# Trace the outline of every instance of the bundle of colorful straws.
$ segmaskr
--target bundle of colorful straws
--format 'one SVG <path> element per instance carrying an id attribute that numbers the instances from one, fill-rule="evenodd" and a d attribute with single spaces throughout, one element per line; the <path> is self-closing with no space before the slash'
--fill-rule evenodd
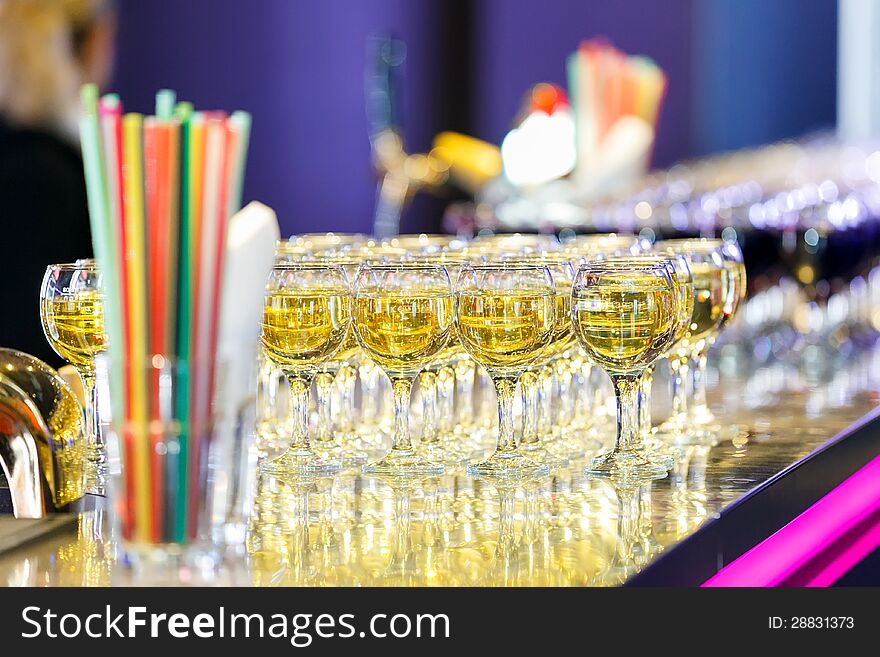
<path id="1" fill-rule="evenodd" d="M 569 93 L 575 116 L 578 138 L 578 159 L 585 162 L 592 157 L 613 126 L 621 117 L 632 116 L 643 120 L 656 134 L 656 127 L 667 84 L 666 75 L 653 60 L 643 56 L 628 55 L 602 40 L 596 39 L 583 41 L 575 52 L 568 57 L 567 72 Z"/>
<path id="2" fill-rule="evenodd" d="M 177 102 L 174 91 L 157 92 L 155 117 L 123 112 L 120 98 L 112 93 L 99 98 L 95 85 L 85 85 L 80 92 L 85 113 L 80 126 L 93 244 L 102 276 L 105 297 L 104 312 L 109 341 L 109 373 L 112 422 L 119 439 L 124 487 L 115 495 L 125 538 L 140 543 L 185 542 L 195 537 L 201 478 L 207 465 L 207 439 L 212 429 L 212 402 L 216 380 L 215 361 L 227 221 L 239 209 L 251 120 L 246 112 L 196 112 L 190 103 Z"/>

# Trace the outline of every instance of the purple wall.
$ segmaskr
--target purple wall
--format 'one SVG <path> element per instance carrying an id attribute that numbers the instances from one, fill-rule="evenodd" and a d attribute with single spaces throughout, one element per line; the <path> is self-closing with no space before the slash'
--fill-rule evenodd
<path id="1" fill-rule="evenodd" d="M 121 2 L 118 59 L 114 86 L 130 110 L 152 112 L 153 94 L 159 88 L 170 87 L 199 108 L 248 109 L 254 120 L 244 198 L 264 201 L 277 211 L 284 233 L 331 230 L 367 231 L 371 228 L 376 184 L 370 163 L 364 95 L 367 34 L 389 31 L 408 43 L 406 95 L 403 100 L 408 139 L 415 149 L 427 146 L 434 131 L 432 118 L 441 100 L 433 94 L 427 73 L 434 64 L 433 15 L 440 3 L 399 0 L 349 0 L 326 2 L 319 0 L 261 0 L 257 3 L 240 0 Z"/>
<path id="2" fill-rule="evenodd" d="M 387 32 L 408 43 L 402 115 L 409 150 L 427 149 L 435 132 L 453 127 L 499 143 L 529 86 L 543 80 L 565 85 L 565 60 L 583 38 L 606 36 L 624 51 L 652 56 L 668 73 L 669 85 L 655 152 L 655 164 L 662 166 L 698 154 L 796 135 L 806 129 L 834 124 L 836 0 L 711 0 L 186 0 L 121 1 L 119 53 L 115 87 L 132 110 L 152 111 L 154 92 L 168 86 L 201 108 L 247 109 L 255 116 L 244 200 L 258 199 L 276 208 L 285 234 L 308 231 L 370 231 L 377 185 L 371 168 L 364 97 L 367 35 Z M 444 201 L 420 197 L 403 219 L 402 231 L 437 230 Z"/>

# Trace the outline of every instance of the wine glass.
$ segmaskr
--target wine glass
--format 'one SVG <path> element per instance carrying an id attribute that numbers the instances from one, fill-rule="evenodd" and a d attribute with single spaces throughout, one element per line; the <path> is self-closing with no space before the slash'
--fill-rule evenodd
<path id="1" fill-rule="evenodd" d="M 724 317 L 724 282 L 725 270 L 721 248 L 724 244 L 719 240 L 697 239 L 677 239 L 658 242 L 654 248 L 659 252 L 670 256 L 684 255 L 688 260 L 693 288 L 693 310 L 689 329 L 675 345 L 669 357 L 672 391 L 672 413 L 669 419 L 659 427 L 658 434 L 679 443 L 699 443 L 714 440 L 714 436 L 708 434 L 697 427 L 689 410 L 690 401 L 687 383 L 691 365 L 699 367 L 700 354 L 705 354 Z"/>
<path id="2" fill-rule="evenodd" d="M 551 342 L 555 328 L 556 289 L 549 269 L 544 265 L 500 263 L 462 267 L 455 288 L 455 320 L 462 345 L 474 360 L 486 368 L 494 384 L 498 402 L 499 430 L 495 451 L 486 461 L 468 466 L 468 472 L 473 475 L 515 478 L 543 476 L 549 473 L 549 467 L 524 455 L 517 447 L 514 429 L 513 402 L 516 386 L 523 372 L 539 358 Z"/>
<path id="3" fill-rule="evenodd" d="M 649 263 L 654 262 L 662 264 L 667 267 L 677 291 L 679 313 L 676 330 L 671 346 L 661 358 L 667 357 L 686 336 L 691 326 L 694 305 L 693 292 L 693 282 L 688 258 L 682 255 L 674 255 L 664 256 L 656 254 L 645 254 L 633 258 L 634 261 Z M 659 453 L 668 452 L 666 445 L 653 434 L 651 414 L 651 398 L 653 383 L 654 364 L 650 364 L 645 370 L 640 381 L 639 408 L 639 429 L 644 445 Z"/>
<path id="4" fill-rule="evenodd" d="M 429 476 L 443 474 L 444 467 L 416 453 L 413 447 L 409 430 L 409 412 L 411 392 L 414 379 L 447 345 L 452 329 L 452 295 L 446 267 L 403 262 L 395 264 L 363 264 L 355 278 L 353 317 L 356 337 L 367 355 L 381 367 L 390 379 L 393 393 L 395 422 L 390 453 L 380 460 L 364 467 L 365 473 L 397 476 Z"/>
<path id="5" fill-rule="evenodd" d="M 107 342 L 104 324 L 104 307 L 101 284 L 101 276 L 93 260 L 78 260 L 73 263 L 48 265 L 43 278 L 40 294 L 40 309 L 42 325 L 46 337 L 55 352 L 75 368 L 83 384 L 85 429 L 88 461 L 100 469 L 106 461 L 106 450 L 99 419 L 96 386 L 95 357 L 106 350 Z"/>
<path id="6" fill-rule="evenodd" d="M 639 380 L 646 369 L 672 345 L 679 322 L 678 290 L 666 264 L 637 258 L 618 258 L 581 265 L 575 278 L 572 291 L 572 316 L 575 334 L 590 358 L 607 372 L 614 384 L 617 406 L 617 427 L 615 448 L 595 458 L 585 471 L 590 474 L 633 480 L 661 478 L 666 476 L 668 459 L 644 450 L 638 425 Z"/>
<path id="7" fill-rule="evenodd" d="M 261 341 L 265 356 L 284 372 L 289 384 L 290 394 L 289 408 L 292 434 L 288 450 L 282 455 L 263 464 L 263 468 L 272 475 L 318 476 L 335 474 L 342 467 L 338 461 L 320 457 L 309 444 L 308 429 L 308 407 L 311 383 L 321 364 L 333 356 L 344 342 L 350 321 L 350 290 L 344 269 L 340 266 L 305 263 L 275 264 L 267 283 L 261 331 Z"/>
<path id="8" fill-rule="evenodd" d="M 519 448 L 521 452 L 536 461 L 552 468 L 561 468 L 570 464 L 567 456 L 550 451 L 547 446 L 551 423 L 551 396 L 541 391 L 540 380 L 542 375 L 552 377 L 554 369 L 560 361 L 566 360 L 565 355 L 574 342 L 570 317 L 571 286 L 574 272 L 571 262 L 564 257 L 554 257 L 554 254 L 546 253 L 538 257 L 523 259 L 518 262 L 545 263 L 551 273 L 556 292 L 555 301 L 555 324 L 550 343 L 541 357 L 524 371 L 519 380 L 523 402 L 523 430 Z M 561 439 L 564 451 L 576 455 L 584 449 L 571 435 L 571 440 Z M 566 414 L 560 409 L 560 425 L 572 420 L 573 414 L 569 408 L 568 418 L 563 418 Z M 567 367 L 568 363 L 560 363 L 560 369 Z M 560 428 L 559 432 L 562 437 L 566 432 Z"/>

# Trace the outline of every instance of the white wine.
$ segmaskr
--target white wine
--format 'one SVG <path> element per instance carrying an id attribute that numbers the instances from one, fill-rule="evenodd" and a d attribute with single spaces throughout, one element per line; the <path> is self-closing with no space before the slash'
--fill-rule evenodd
<path id="1" fill-rule="evenodd" d="M 344 341 L 350 317 L 350 301 L 348 289 L 329 287 L 325 289 L 312 289 L 303 292 L 285 291 L 270 292 L 266 295 L 262 323 L 261 339 L 266 356 L 280 366 L 314 366 L 333 356 Z"/>
<path id="2" fill-rule="evenodd" d="M 672 282 L 650 271 L 636 271 L 616 272 L 612 271 L 591 275 L 592 280 L 589 285 L 576 285 L 573 294 L 573 310 L 574 330 L 581 344 L 588 354 L 598 365 L 611 372 L 629 372 L 645 368 L 664 353 L 671 345 L 679 324 L 677 292 Z"/>
<path id="3" fill-rule="evenodd" d="M 413 373 L 428 365 L 447 345 L 452 327 L 452 295 L 447 291 L 414 293 L 406 291 L 359 293 L 354 301 L 353 319 L 357 338 L 366 353 L 379 365 L 389 373 Z"/>
<path id="4" fill-rule="evenodd" d="M 724 270 L 722 276 L 724 305 L 723 306 L 723 317 L 721 321 L 721 327 L 728 323 L 734 316 L 739 305 L 745 297 L 747 285 L 746 273 L 746 269 L 743 263 L 732 260 L 725 260 L 724 265 Z"/>
<path id="5" fill-rule="evenodd" d="M 553 337 L 556 326 L 556 296 L 550 292 L 513 291 L 483 293 L 461 292 L 456 295 L 456 320 L 460 339 L 463 347 L 475 360 L 490 370 L 520 372 L 541 356 Z"/>
<path id="6" fill-rule="evenodd" d="M 694 305 L 688 339 L 691 344 L 709 337 L 718 329 L 723 319 L 725 301 L 723 279 L 724 269 L 707 262 L 692 264 L 691 268 L 694 292 Z"/>
<path id="7" fill-rule="evenodd" d="M 106 340 L 104 324 L 103 302 L 97 290 L 86 290 L 73 295 L 59 296 L 41 301 L 41 311 L 46 337 L 56 353 L 73 365 L 84 367 L 94 367 L 94 357 L 106 349 Z"/>

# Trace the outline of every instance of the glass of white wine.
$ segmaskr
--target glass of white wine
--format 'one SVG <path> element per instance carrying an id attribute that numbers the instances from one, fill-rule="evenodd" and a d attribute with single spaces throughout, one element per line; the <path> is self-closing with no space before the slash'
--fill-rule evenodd
<path id="1" fill-rule="evenodd" d="M 310 447 L 308 435 L 308 408 L 311 383 L 320 366 L 336 353 L 345 340 L 350 321 L 350 290 L 344 269 L 340 266 L 304 263 L 300 264 L 275 264 L 267 283 L 261 331 L 261 339 L 264 355 L 284 372 L 289 384 L 289 409 L 292 434 L 288 451 L 262 465 L 269 474 L 301 476 L 319 476 L 335 474 L 341 467 L 340 461 L 321 457 Z"/>
<path id="2" fill-rule="evenodd" d="M 669 272 L 677 291 L 679 313 L 676 331 L 671 345 L 661 359 L 671 354 L 690 329 L 694 307 L 693 292 L 693 283 L 689 261 L 686 256 L 673 254 L 666 256 L 655 253 L 646 253 L 633 258 L 633 261 L 664 264 Z M 655 363 L 646 368 L 640 382 L 639 405 L 639 428 L 643 444 L 656 452 L 669 452 L 668 445 L 654 436 L 651 409 L 651 399 Z"/>
<path id="3" fill-rule="evenodd" d="M 550 343 L 540 358 L 523 372 L 520 379 L 523 407 L 523 430 L 519 448 L 521 452 L 537 462 L 545 464 L 552 468 L 562 468 L 569 464 L 568 454 L 578 456 L 583 453 L 583 443 L 574 436 L 575 432 L 558 429 L 563 453 L 555 453 L 547 448 L 550 441 L 552 404 L 551 394 L 541 394 L 540 378 L 542 374 L 552 377 L 557 362 L 565 360 L 565 355 L 575 342 L 570 317 L 571 288 L 574 272 L 571 262 L 563 256 L 551 253 L 546 253 L 533 258 L 523 260 L 543 261 L 551 272 L 556 292 L 555 301 L 555 324 Z M 559 421 L 571 420 L 573 413 L 566 414 L 560 402 Z M 571 433 L 569 441 L 561 437 Z M 568 363 L 561 363 L 565 368 Z"/>
<path id="4" fill-rule="evenodd" d="M 518 449 L 514 429 L 513 404 L 516 387 L 522 373 L 542 356 L 553 338 L 556 327 L 556 290 L 551 273 L 546 265 L 507 263 L 462 267 L 455 288 L 455 319 L 462 346 L 475 361 L 485 367 L 494 383 L 498 404 L 499 430 L 495 452 L 485 461 L 469 466 L 468 472 L 473 475 L 509 478 L 523 478 L 543 476 L 549 473 L 549 467 L 526 456 Z"/>
<path id="5" fill-rule="evenodd" d="M 391 382 L 394 401 L 394 429 L 390 453 L 380 460 L 364 467 L 365 473 L 395 476 L 430 476 L 443 474 L 444 467 L 416 453 L 413 447 L 409 427 L 409 415 L 412 386 L 420 371 L 433 361 L 447 345 L 452 333 L 452 293 L 446 267 L 403 262 L 394 264 L 364 264 L 358 271 L 354 282 L 353 321 L 357 340 L 368 356 L 385 371 Z"/>
<path id="6" fill-rule="evenodd" d="M 666 477 L 668 458 L 650 453 L 642 444 L 638 420 L 638 403 L 641 377 L 646 369 L 668 349 L 674 339 L 679 323 L 678 290 L 667 265 L 661 262 L 648 262 L 639 258 L 618 258 L 613 260 L 588 263 L 579 268 L 572 289 L 572 317 L 575 334 L 589 357 L 609 374 L 614 385 L 617 405 L 617 427 L 615 448 L 595 458 L 585 471 L 590 474 L 625 480 L 647 480 Z"/>
<path id="7" fill-rule="evenodd" d="M 104 322 L 104 307 L 101 288 L 101 276 L 93 260 L 79 260 L 73 263 L 48 265 L 41 285 L 40 300 L 41 319 L 45 336 L 55 352 L 75 368 L 82 381 L 84 393 L 84 408 L 87 455 L 89 461 L 100 469 L 106 461 L 106 451 L 99 418 L 95 380 L 95 357 L 106 350 L 107 344 Z"/>
<path id="8" fill-rule="evenodd" d="M 658 434 L 665 439 L 681 444 L 712 443 L 716 437 L 700 429 L 690 409 L 692 399 L 688 389 L 689 372 L 692 367 L 699 367 L 700 354 L 705 354 L 724 320 L 725 289 L 724 284 L 725 270 L 720 241 L 703 239 L 676 239 L 658 242 L 655 246 L 655 251 L 668 256 L 686 256 L 690 268 L 693 291 L 693 308 L 690 325 L 668 355 L 670 367 L 672 391 L 672 413 L 669 419 L 659 427 Z M 698 382 L 703 377 L 697 375 Z"/>

